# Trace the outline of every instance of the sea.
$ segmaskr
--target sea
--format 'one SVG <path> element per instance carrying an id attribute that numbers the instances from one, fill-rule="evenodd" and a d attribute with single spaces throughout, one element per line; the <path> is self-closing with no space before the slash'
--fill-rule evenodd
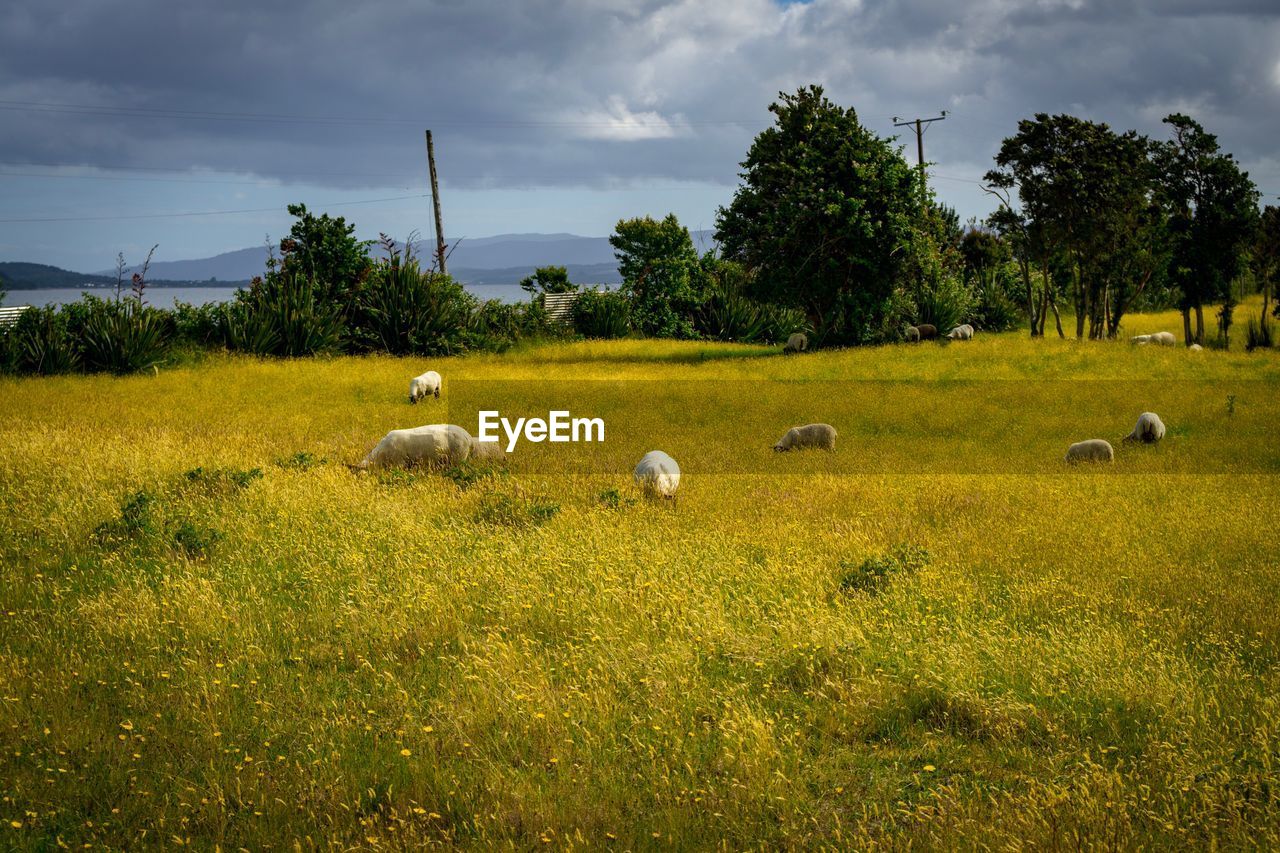
<path id="1" fill-rule="evenodd" d="M 195 287 L 151 285 L 145 289 L 144 297 L 146 304 L 162 308 L 172 308 L 175 302 L 182 302 L 198 305 L 230 301 L 238 288 L 231 286 L 203 286 Z M 114 288 L 100 287 L 79 288 L 54 288 L 30 290 L 11 290 L 4 294 L 2 306 L 29 306 L 61 305 L 77 301 L 86 293 L 102 298 L 114 298 Z M 528 296 L 518 285 L 500 284 L 486 285 L 465 285 L 466 289 L 481 300 L 496 299 L 507 304 L 527 300 Z"/>

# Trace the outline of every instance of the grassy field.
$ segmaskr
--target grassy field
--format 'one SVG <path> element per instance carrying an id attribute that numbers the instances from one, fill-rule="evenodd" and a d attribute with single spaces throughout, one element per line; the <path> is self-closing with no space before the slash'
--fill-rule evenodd
<path id="1" fill-rule="evenodd" d="M 646 847 L 1280 847 L 1280 548 L 1276 547 L 1280 355 L 1028 339 L 1013 332 L 960 344 L 887 347 L 781 357 L 775 348 L 645 341 L 566 344 L 433 362 L 374 357 L 270 362 L 219 356 L 150 376 L 0 380 L 0 847 L 191 845 L 254 848 L 470 846 Z M 606 415 L 605 445 L 520 445 L 505 468 L 356 475 L 348 469 L 389 429 L 450 419 L 473 427 L 476 404 Z M 630 467 L 650 448 L 669 449 L 686 470 L 678 501 L 645 501 L 630 484 Z M 791 425 L 825 419 L 841 431 L 836 454 L 773 454 L 768 447 Z M 1068 442 L 1095 436 L 1118 445 L 1114 466 L 1070 468 L 1060 461 Z M 1117 442 L 1146 408 L 1162 413 L 1170 435 L 1155 448 Z M 407 379 L 430 366 L 445 374 L 444 397 L 409 407 Z M 1167 314 L 1131 318 L 1129 333 L 1180 328 Z"/>

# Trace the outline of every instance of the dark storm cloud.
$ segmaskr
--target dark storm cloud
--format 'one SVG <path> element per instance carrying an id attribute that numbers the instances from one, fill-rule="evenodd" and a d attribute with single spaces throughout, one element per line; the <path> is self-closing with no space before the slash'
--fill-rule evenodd
<path id="1" fill-rule="evenodd" d="M 1072 113 L 1158 134 L 1160 117 L 1175 109 L 1195 114 L 1246 162 L 1275 163 L 1280 100 L 1280 27 L 1274 2 L 983 2 L 822 0 L 790 6 L 762 0 L 711 2 L 565 2 L 308 3 L 177 3 L 10 0 L 0 34 L 0 160 L 8 164 L 63 162 L 157 168 L 205 168 L 346 187 L 420 185 L 423 172 L 422 128 L 433 126 L 449 183 L 458 186 L 598 186 L 639 176 L 730 182 L 752 136 L 769 121 L 765 108 L 780 90 L 818 81 L 880 133 L 893 133 L 890 118 L 954 111 L 928 138 L 929 158 L 978 175 L 1019 119 L 1038 111 Z M 19 102 L 94 106 L 22 108 Z"/>

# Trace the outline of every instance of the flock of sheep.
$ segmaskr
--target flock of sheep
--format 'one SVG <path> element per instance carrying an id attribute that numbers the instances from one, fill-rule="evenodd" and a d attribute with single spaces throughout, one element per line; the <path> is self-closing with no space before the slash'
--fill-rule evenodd
<path id="1" fill-rule="evenodd" d="M 479 442 L 463 428 L 452 424 L 434 424 L 414 428 L 393 430 L 386 434 L 354 469 L 360 471 L 379 468 L 413 465 L 444 468 L 470 459 L 501 460 L 506 454 L 499 442 Z M 650 495 L 673 498 L 682 478 L 679 464 L 664 451 L 654 450 L 645 454 L 634 469 L 633 478 L 636 485 Z M 773 446 L 775 453 L 808 448 L 834 451 L 837 430 L 829 424 L 814 423 L 790 428 Z M 1063 461 L 1070 463 L 1114 461 L 1114 447 L 1104 439 L 1091 439 L 1071 444 Z M 1155 412 L 1143 412 L 1123 442 L 1157 443 L 1165 436 L 1165 426 Z M 409 401 L 412 405 L 429 396 L 440 397 L 443 377 L 436 371 L 428 371 L 410 380 Z M 1175 339 L 1170 332 L 1133 337 L 1134 344 L 1172 345 Z M 937 338 L 937 329 L 930 325 L 909 327 L 908 339 L 915 341 Z M 953 329 L 943 338 L 951 340 L 971 340 L 974 332 L 972 325 L 964 324 Z M 788 340 L 784 352 L 804 352 L 808 345 L 807 338 L 798 332 Z"/>

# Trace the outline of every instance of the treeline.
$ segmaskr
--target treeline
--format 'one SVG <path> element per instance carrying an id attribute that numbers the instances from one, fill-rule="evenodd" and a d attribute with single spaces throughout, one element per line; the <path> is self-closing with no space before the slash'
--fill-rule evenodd
<path id="1" fill-rule="evenodd" d="M 384 234 L 381 257 L 370 259 L 371 242 L 355 240 L 353 224 L 290 205 L 295 223 L 264 272 L 227 304 L 161 310 L 145 305 L 145 265 L 129 294 L 28 311 L 0 337 L 0 371 L 41 374 L 76 370 L 130 372 L 159 365 L 176 348 L 218 347 L 264 356 L 302 356 L 323 353 L 453 354 L 476 350 L 499 351 L 521 340 L 578 335 L 599 339 L 630 335 L 768 343 L 804 330 L 814 346 L 873 344 L 900 340 L 909 325 L 930 324 L 944 330 L 965 322 L 992 332 L 1026 323 L 1032 336 L 1044 336 L 1051 315 L 1057 335 L 1065 336 L 1064 314 L 1074 317 L 1076 337 L 1116 338 L 1126 312 L 1146 308 L 1180 307 L 1187 343 L 1207 342 L 1204 305 L 1217 305 L 1218 344 L 1227 347 L 1238 293 L 1262 292 L 1263 312 L 1250 320 L 1247 347 L 1271 346 L 1271 295 L 1280 266 L 1280 216 L 1273 206 L 1259 213 L 1257 189 L 1216 139 L 1188 116 L 1170 115 L 1171 140 L 1157 141 L 1070 116 L 1036 115 L 1003 142 L 985 182 L 1001 204 L 991 218 L 962 226 L 954 211 L 936 202 L 921 171 L 908 165 L 895 143 L 862 127 L 854 110 L 836 105 L 813 85 L 779 97 L 770 107 L 775 123 L 756 137 L 741 165 L 742 184 L 716 218 L 716 248 L 700 256 L 677 217 L 622 219 L 610 238 L 624 283 L 612 292 L 571 283 L 564 267 L 541 267 L 521 283 L 531 299 L 515 304 L 476 300 L 454 279 L 402 252 Z M 569 324 L 550 321 L 544 294 L 577 292 Z"/>

